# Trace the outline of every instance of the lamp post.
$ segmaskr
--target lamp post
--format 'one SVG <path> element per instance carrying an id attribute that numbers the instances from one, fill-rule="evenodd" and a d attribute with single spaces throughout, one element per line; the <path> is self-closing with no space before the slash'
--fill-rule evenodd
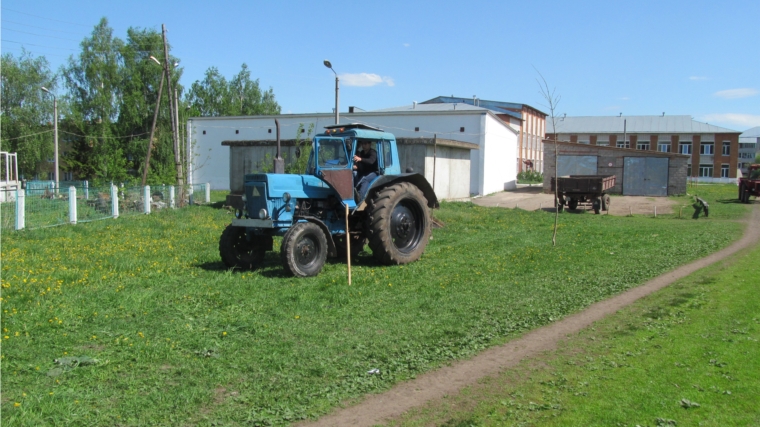
<path id="1" fill-rule="evenodd" d="M 339 122 L 339 78 L 337 74 L 333 68 L 329 60 L 324 60 L 323 62 L 325 66 L 333 71 L 335 75 L 335 124 L 337 125 Z"/>
<path id="2" fill-rule="evenodd" d="M 41 90 L 47 93 L 54 98 L 54 167 L 55 187 L 55 191 L 58 192 L 59 182 L 59 164 L 58 141 L 58 123 L 57 104 L 57 100 L 56 96 L 52 93 L 45 87 L 41 87 Z"/>

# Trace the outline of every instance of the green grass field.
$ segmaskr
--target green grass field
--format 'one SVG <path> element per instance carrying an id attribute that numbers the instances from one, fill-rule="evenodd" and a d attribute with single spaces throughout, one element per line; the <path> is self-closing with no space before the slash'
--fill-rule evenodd
<path id="1" fill-rule="evenodd" d="M 466 357 L 524 331 L 543 325 L 725 246 L 740 235 L 744 226 L 734 220 L 746 214 L 748 207 L 729 202 L 734 186 L 713 187 L 710 218 L 689 219 L 576 215 L 562 215 L 556 249 L 551 244 L 553 214 L 478 207 L 468 203 L 444 203 L 436 215 L 447 227 L 433 231 L 434 237 L 420 261 L 406 266 L 380 267 L 365 251 L 353 265 L 353 286 L 347 286 L 345 263 L 330 260 L 318 278 L 296 279 L 286 275 L 275 252 L 268 255 L 262 268 L 254 272 L 227 272 L 218 256 L 218 238 L 232 216 L 220 204 L 40 230 L 2 233 L 2 417 L 10 425 L 281 425 L 322 414 L 336 405 L 378 391 L 457 358 Z"/>
<path id="2" fill-rule="evenodd" d="M 760 390 L 760 301 L 757 297 L 760 281 L 760 247 L 751 250 L 698 272 L 648 297 L 583 331 L 563 343 L 560 350 L 523 363 L 495 378 L 490 378 L 458 395 L 413 411 L 405 419 L 391 424 L 407 426 L 438 425 L 454 427 L 479 426 L 760 426 L 760 409 L 757 405 Z"/>

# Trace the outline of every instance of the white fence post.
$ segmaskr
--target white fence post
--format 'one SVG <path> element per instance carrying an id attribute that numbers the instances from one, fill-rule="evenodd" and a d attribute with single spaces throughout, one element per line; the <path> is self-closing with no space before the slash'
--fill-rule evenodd
<path id="1" fill-rule="evenodd" d="M 15 229 L 20 230 L 25 228 L 25 189 L 16 189 L 16 214 Z"/>
<path id="2" fill-rule="evenodd" d="M 112 213 L 113 218 L 118 218 L 119 216 L 119 208 L 118 191 L 118 187 L 112 183 L 111 188 Z"/>
<path id="3" fill-rule="evenodd" d="M 206 183 L 205 186 L 205 194 L 206 200 L 205 198 L 205 203 L 210 203 L 210 183 Z"/>
<path id="4" fill-rule="evenodd" d="M 69 190 L 69 209 L 70 213 L 69 218 L 71 224 L 77 224 L 77 208 L 76 191 L 76 187 L 70 185 Z"/>
<path id="5" fill-rule="evenodd" d="M 89 189 L 88 182 L 86 179 L 84 182 L 84 198 L 85 200 L 89 200 Z"/>
<path id="6" fill-rule="evenodd" d="M 152 202 L 150 195 L 150 186 L 146 185 L 144 188 L 144 210 L 145 214 L 150 214 L 151 212 L 151 200 Z"/>
<path id="7" fill-rule="evenodd" d="M 174 186 L 170 186 L 169 189 L 169 204 L 170 208 L 175 208 L 175 188 Z"/>

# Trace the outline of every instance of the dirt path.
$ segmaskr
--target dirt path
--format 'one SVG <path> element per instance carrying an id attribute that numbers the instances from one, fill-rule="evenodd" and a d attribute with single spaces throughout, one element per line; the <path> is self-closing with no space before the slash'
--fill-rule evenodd
<path id="1" fill-rule="evenodd" d="M 541 209 L 548 212 L 554 212 L 554 195 L 543 193 L 543 187 L 524 187 L 514 190 L 501 192 L 482 197 L 472 199 L 472 203 L 482 206 L 492 207 L 515 208 L 532 211 Z M 611 204 L 608 214 L 616 216 L 623 216 L 631 214 L 642 215 L 654 215 L 655 211 L 659 214 L 665 214 L 678 213 L 681 206 L 667 197 L 630 196 L 614 195 L 611 199 Z M 582 206 L 576 211 L 566 211 L 570 213 L 581 213 L 585 211 L 591 212 L 591 207 Z M 690 216 L 693 212 L 691 206 L 683 206 L 683 213 Z"/>
<path id="2" fill-rule="evenodd" d="M 540 328 L 498 347 L 491 348 L 468 360 L 456 362 L 449 366 L 419 376 L 414 380 L 399 384 L 383 394 L 369 395 L 359 404 L 333 412 L 312 423 L 302 423 L 298 426 L 372 426 L 401 415 L 410 409 L 419 406 L 431 400 L 458 393 L 463 387 L 474 384 L 481 378 L 498 374 L 503 369 L 514 367 L 522 360 L 543 352 L 556 349 L 558 343 L 568 335 L 576 333 L 608 315 L 700 269 L 723 259 L 760 241 L 760 204 L 755 204 L 744 235 L 739 241 L 722 250 L 650 280 L 644 284 L 609 299 L 597 303 L 578 313 L 568 316 L 562 320 Z"/>

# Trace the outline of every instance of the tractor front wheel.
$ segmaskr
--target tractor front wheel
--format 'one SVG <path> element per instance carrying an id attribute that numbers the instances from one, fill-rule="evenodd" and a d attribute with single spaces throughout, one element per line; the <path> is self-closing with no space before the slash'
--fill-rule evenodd
<path id="1" fill-rule="evenodd" d="M 225 265 L 229 268 L 237 268 L 243 270 L 251 270 L 257 268 L 263 260 L 267 251 L 271 249 L 272 245 L 272 236 L 252 235 L 248 237 L 245 227 L 236 227 L 229 224 L 221 235 L 219 246 L 220 255 Z"/>
<path id="2" fill-rule="evenodd" d="M 281 251 L 281 256 L 284 267 L 297 277 L 309 277 L 318 275 L 325 263 L 328 251 L 328 245 L 325 234 L 319 226 L 313 223 L 305 222 L 293 224 L 283 237 Z"/>
<path id="3" fill-rule="evenodd" d="M 431 220 L 426 199 L 421 191 L 411 183 L 403 182 L 381 189 L 372 199 L 368 221 L 370 230 L 369 245 L 376 260 L 384 264 L 405 264 L 418 260 L 423 252 L 430 238 L 431 226 Z"/>

